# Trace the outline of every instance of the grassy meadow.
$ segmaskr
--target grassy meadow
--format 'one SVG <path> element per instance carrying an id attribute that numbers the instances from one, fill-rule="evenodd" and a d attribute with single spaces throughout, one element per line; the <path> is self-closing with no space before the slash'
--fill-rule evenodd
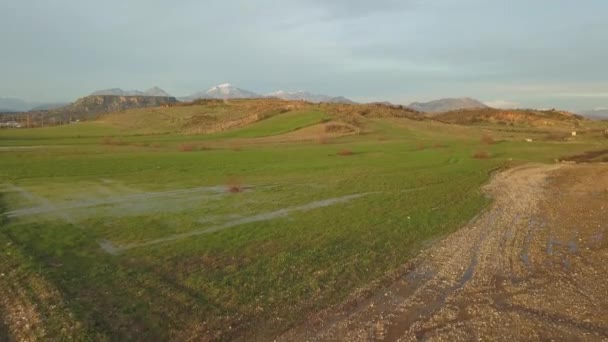
<path id="1" fill-rule="evenodd" d="M 608 148 L 608 139 L 601 138 L 602 123 L 585 122 L 578 137 L 551 140 L 551 132 L 569 132 L 569 127 L 553 128 L 493 125 L 458 126 L 431 121 L 402 118 L 359 117 L 355 134 L 318 134 L 328 122 L 342 122 L 343 117 L 317 105 L 281 112 L 261 110 L 257 121 L 223 130 L 187 127 L 204 119 L 218 126 L 218 119 L 227 114 L 231 120 L 244 120 L 248 111 L 224 105 L 212 110 L 203 106 L 169 108 L 167 114 L 140 110 L 118 114 L 140 118 L 122 126 L 117 116 L 65 126 L 0 131 L 0 290 L 0 315 L 12 324 L 0 327 L 0 338 L 18 333 L 23 338 L 94 340 L 184 340 L 269 339 L 315 312 L 341 302 L 357 290 L 364 289 L 398 268 L 427 244 L 463 226 L 490 202 L 479 189 L 496 169 L 527 162 L 554 162 L 555 158 Z M 148 127 L 140 123 L 146 114 L 155 115 Z M 309 131 L 283 141 L 281 137 Z M 162 117 L 171 118 L 165 126 Z"/>

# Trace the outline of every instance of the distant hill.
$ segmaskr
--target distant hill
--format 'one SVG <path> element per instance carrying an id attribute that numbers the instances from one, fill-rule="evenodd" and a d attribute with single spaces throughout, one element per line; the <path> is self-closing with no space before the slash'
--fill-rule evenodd
<path id="1" fill-rule="evenodd" d="M 285 100 L 301 100 L 313 103 L 338 103 L 355 104 L 355 102 L 351 100 L 341 96 L 335 97 L 325 95 L 313 94 L 309 92 L 303 91 L 291 92 L 281 91 L 274 92 L 266 95 L 267 97 L 271 97 L 278 98 Z"/>
<path id="2" fill-rule="evenodd" d="M 30 102 L 17 98 L 4 98 L 0 97 L 0 112 L 17 112 L 26 111 L 30 110 L 33 106 Z"/>
<path id="3" fill-rule="evenodd" d="M 595 109 L 581 112 L 582 115 L 588 118 L 595 120 L 608 120 L 608 108 L 599 108 Z"/>
<path id="4" fill-rule="evenodd" d="M 419 102 L 411 103 L 408 107 L 412 109 L 420 112 L 429 113 L 439 113 L 457 110 L 467 109 L 484 108 L 489 108 L 481 102 L 471 98 L 446 98 L 423 103 Z"/>
<path id="5" fill-rule="evenodd" d="M 54 103 L 36 102 L 32 102 L 25 100 L 17 98 L 0 98 L 0 113 L 15 112 L 22 112 L 33 111 L 46 110 L 59 107 L 67 105 L 65 103 Z"/>
<path id="6" fill-rule="evenodd" d="M 540 126 L 555 125 L 568 125 L 575 124 L 585 118 L 582 116 L 563 111 L 553 110 L 505 110 L 490 108 L 481 108 L 479 109 L 467 109 L 447 112 L 438 114 L 433 117 L 434 120 L 448 123 L 465 125 L 481 123 L 491 123 L 509 125 Z"/>
<path id="7" fill-rule="evenodd" d="M 45 117 L 52 118 L 56 121 L 64 122 L 77 119 L 86 120 L 96 118 L 102 114 L 123 111 L 129 109 L 139 108 L 158 107 L 179 102 L 173 97 L 151 96 L 127 96 L 105 95 L 91 95 L 79 99 L 73 103 L 63 107 L 50 110 L 46 112 Z"/>
<path id="8" fill-rule="evenodd" d="M 264 97 L 260 95 L 251 91 L 241 89 L 234 86 L 228 83 L 215 86 L 205 91 L 198 92 L 186 97 L 180 98 L 180 100 L 187 101 L 191 101 L 199 99 L 238 99 L 259 98 Z"/>
<path id="9" fill-rule="evenodd" d="M 153 87 L 145 91 L 133 90 L 123 90 L 119 88 L 114 88 L 95 91 L 90 95 L 101 96 L 147 96 L 168 97 L 172 97 L 166 92 L 158 87 Z"/>
<path id="10" fill-rule="evenodd" d="M 48 103 L 46 104 L 41 104 L 37 106 L 30 109 L 30 111 L 44 111 L 51 110 L 67 106 L 70 103 Z"/>

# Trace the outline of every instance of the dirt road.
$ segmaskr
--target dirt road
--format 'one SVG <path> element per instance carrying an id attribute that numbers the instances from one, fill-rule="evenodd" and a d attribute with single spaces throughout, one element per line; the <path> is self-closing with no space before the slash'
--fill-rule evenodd
<path id="1" fill-rule="evenodd" d="M 484 190 L 494 199 L 493 205 L 467 226 L 426 250 L 409 265 L 408 270 L 394 283 L 366 299 L 353 299 L 348 304 L 311 317 L 306 323 L 280 336 L 278 340 L 318 341 L 333 340 L 363 341 L 374 340 L 399 341 L 426 340 L 439 341 L 476 340 L 508 341 L 521 340 L 608 340 L 608 166 L 604 164 L 577 165 L 525 166 L 497 174 Z"/>

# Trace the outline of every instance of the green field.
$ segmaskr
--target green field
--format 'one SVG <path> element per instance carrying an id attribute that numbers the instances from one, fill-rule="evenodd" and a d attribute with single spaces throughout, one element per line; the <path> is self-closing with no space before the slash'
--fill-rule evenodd
<path id="1" fill-rule="evenodd" d="M 3 255 L 0 261 L 1 316 L 29 315 L 29 326 L 21 328 L 24 336 L 56 340 L 142 340 L 269 339 L 316 311 L 341 302 L 358 289 L 366 288 L 403 264 L 427 244 L 461 227 L 489 203 L 479 190 L 494 170 L 526 162 L 551 162 L 563 156 L 607 148 L 608 140 L 599 135 L 600 123 L 585 123 L 587 132 L 567 141 L 552 141 L 542 128 L 510 127 L 484 125 L 467 127 L 397 118 L 364 118 L 360 134 L 324 139 L 279 142 L 264 140 L 334 119 L 331 113 L 314 108 L 274 114 L 253 124 L 212 134 L 186 134 L 156 129 L 131 133 L 113 123 L 85 122 L 68 126 L 0 131 L 0 244 Z M 12 331 L 0 323 L 0 340 Z"/>

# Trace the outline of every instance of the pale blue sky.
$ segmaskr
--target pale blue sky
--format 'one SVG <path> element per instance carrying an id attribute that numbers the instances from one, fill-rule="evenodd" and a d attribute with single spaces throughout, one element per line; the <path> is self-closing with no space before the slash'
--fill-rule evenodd
<path id="1" fill-rule="evenodd" d="M 220 1 L 170 0 L 0 0 L 0 96 L 11 96 L 40 101 L 58 101 L 71 100 L 102 88 L 144 89 L 156 85 L 177 96 L 182 96 L 226 82 L 261 93 L 277 90 L 305 90 L 332 95 L 342 95 L 361 101 L 387 100 L 404 104 L 443 97 L 471 96 L 487 102 L 515 103 L 523 107 L 557 107 L 576 110 L 608 106 L 608 1 L 602 0 L 393 0 L 362 1 L 358 0 L 226 0 Z"/>

